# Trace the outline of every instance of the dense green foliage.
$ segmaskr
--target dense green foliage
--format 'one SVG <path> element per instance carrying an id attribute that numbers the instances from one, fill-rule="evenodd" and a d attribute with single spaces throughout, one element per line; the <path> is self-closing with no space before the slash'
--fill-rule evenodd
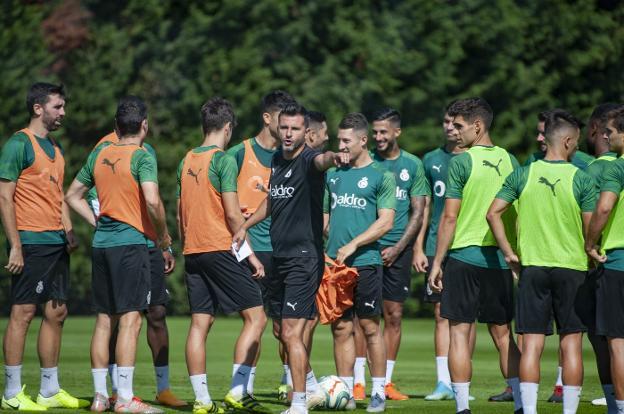
<path id="1" fill-rule="evenodd" d="M 624 5 L 614 1 L 562 1 L 513 0 L 430 1 L 426 0 L 344 1 L 243 0 L 166 2 L 150 0 L 116 2 L 67 0 L 50 2 L 7 0 L 0 7 L 0 77 L 0 144 L 28 121 L 24 104 L 26 89 L 37 79 L 64 83 L 70 93 L 64 129 L 55 134 L 64 143 L 68 163 L 66 186 L 83 163 L 93 144 L 112 128 L 116 100 L 127 93 L 142 96 L 150 107 L 150 140 L 159 154 L 161 190 L 167 207 L 170 228 L 174 230 L 175 167 L 187 148 L 200 142 L 199 107 L 209 96 L 220 95 L 234 102 L 240 122 L 234 136 L 237 141 L 256 132 L 260 125 L 259 100 L 270 89 L 285 88 L 310 108 L 327 112 L 331 133 L 344 113 L 354 111 L 369 113 L 380 105 L 395 105 L 404 115 L 403 147 L 420 155 L 440 142 L 441 109 L 453 98 L 477 95 L 485 97 L 495 109 L 493 139 L 521 156 L 532 150 L 536 112 L 555 106 L 567 108 L 585 119 L 597 102 L 624 100 L 624 78 L 622 74 L 624 39 Z M 89 243 L 91 230 L 76 220 L 83 247 L 72 258 L 74 310 L 88 310 L 90 283 Z M 173 312 L 187 308 L 180 266 L 172 277 Z M 7 277 L 1 280 L 0 302 L 6 305 Z M 2 250 L 0 262 L 7 260 Z"/>
<path id="2" fill-rule="evenodd" d="M 410 320 L 405 322 L 401 349 L 393 375 L 394 382 L 411 398 L 407 401 L 387 401 L 387 412 L 398 414 L 426 413 L 431 414 L 446 414 L 454 412 L 455 401 L 427 402 L 422 398 L 434 389 L 436 376 L 433 340 L 433 320 Z M 89 346 L 94 322 L 93 318 L 70 317 L 65 324 L 59 367 L 60 384 L 66 391 L 83 398 L 92 398 L 93 390 L 89 360 Z M 513 403 L 487 403 L 487 397 L 502 390 L 505 385 L 497 363 L 498 355 L 485 326 L 479 323 L 476 348 L 473 359 L 474 372 L 470 393 L 477 399 L 469 404 L 474 412 L 488 414 L 513 413 Z M 217 319 L 208 337 L 206 349 L 207 361 L 206 367 L 209 391 L 214 400 L 221 401 L 229 389 L 232 369 L 232 351 L 241 322 L 236 318 Z M 282 366 L 277 353 L 277 343 L 267 328 L 262 341 L 262 353 L 255 378 L 254 395 L 277 414 L 286 407 L 276 399 L 276 390 L 282 374 Z M 170 381 L 172 390 L 183 400 L 191 401 L 194 396 L 185 365 L 184 346 L 190 320 L 186 318 L 168 318 L 170 337 Z M 561 404 L 547 403 L 556 377 L 558 339 L 552 336 L 547 339 L 541 366 L 542 381 L 539 393 L 538 409 L 540 413 L 554 414 L 562 411 Z M 155 378 L 150 351 L 145 340 L 144 325 L 139 342 L 133 388 L 136 395 L 151 403 L 155 394 Z M 591 400 L 602 396 L 591 346 L 586 339 L 583 343 L 585 371 L 583 390 L 578 412 L 585 414 L 605 413 L 605 407 L 591 406 Z M 326 326 L 319 326 L 315 333 L 311 363 L 317 377 L 335 373 L 330 329 Z M 38 324 L 32 324 L 24 357 L 22 380 L 31 395 L 37 393 L 40 376 L 36 348 Z M 368 401 L 358 403 L 358 413 L 363 412 Z M 53 410 L 59 413 L 76 413 L 76 410 Z M 370 393 L 371 381 L 367 373 L 367 392 Z M 167 414 L 186 412 L 181 410 L 167 410 Z M 6 318 L 0 321 L 0 329 L 4 330 Z"/>

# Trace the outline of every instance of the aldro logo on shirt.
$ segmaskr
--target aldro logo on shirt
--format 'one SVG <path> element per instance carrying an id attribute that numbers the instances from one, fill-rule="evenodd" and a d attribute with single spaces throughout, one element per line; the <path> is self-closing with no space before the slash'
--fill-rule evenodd
<path id="1" fill-rule="evenodd" d="M 562 180 L 558 179 L 553 183 L 550 183 L 548 179 L 544 177 L 540 177 L 538 180 L 538 182 L 545 185 L 549 187 L 554 197 L 556 197 L 555 187 L 557 183 L 561 181 Z"/>
<path id="2" fill-rule="evenodd" d="M 294 192 L 294 187 L 287 187 L 282 184 L 280 185 L 271 187 L 270 191 L 270 195 L 272 199 L 283 199 L 290 198 L 293 196 Z"/>
<path id="3" fill-rule="evenodd" d="M 349 194 L 345 193 L 341 195 L 333 193 L 331 195 L 332 199 L 331 208 L 334 209 L 337 207 L 345 207 L 350 208 L 365 209 L 367 205 L 366 199 L 358 197 L 354 194 Z"/>
<path id="4" fill-rule="evenodd" d="M 402 189 L 398 186 L 396 186 L 395 194 L 395 198 L 398 200 L 403 201 L 407 200 L 407 191 L 403 189 Z"/>

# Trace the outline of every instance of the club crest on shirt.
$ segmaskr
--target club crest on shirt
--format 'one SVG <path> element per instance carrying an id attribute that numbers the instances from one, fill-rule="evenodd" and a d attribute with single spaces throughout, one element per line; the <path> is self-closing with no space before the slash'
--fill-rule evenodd
<path id="1" fill-rule="evenodd" d="M 404 168 L 405 169 L 402 169 L 399 175 L 399 178 L 403 181 L 408 181 L 410 177 L 408 170 Z"/>
<path id="2" fill-rule="evenodd" d="M 357 184 L 360 189 L 363 189 L 367 187 L 368 185 L 368 177 L 364 177 L 360 179 Z"/>
<path id="3" fill-rule="evenodd" d="M 43 282 L 41 281 L 39 281 L 35 289 L 37 294 L 38 294 L 42 293 L 44 289 Z"/>

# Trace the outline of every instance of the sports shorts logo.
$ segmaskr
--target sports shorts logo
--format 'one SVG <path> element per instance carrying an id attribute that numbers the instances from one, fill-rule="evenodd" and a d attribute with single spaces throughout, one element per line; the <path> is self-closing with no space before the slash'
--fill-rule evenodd
<path id="1" fill-rule="evenodd" d="M 119 157 L 116 161 L 112 162 L 107 158 L 105 158 L 102 160 L 102 164 L 108 166 L 113 170 L 111 171 L 115 174 L 116 173 L 115 168 L 116 164 L 122 159 L 120 158 Z"/>
<path id="2" fill-rule="evenodd" d="M 296 305 L 299 303 L 297 302 L 296 302 L 293 304 L 289 302 L 287 302 L 286 305 L 292 308 L 293 311 L 297 310 L 296 309 Z"/>
<path id="3" fill-rule="evenodd" d="M 42 293 L 44 289 L 43 282 L 41 281 L 39 281 L 37 285 L 35 290 L 37 294 L 41 294 Z"/>
<path id="4" fill-rule="evenodd" d="M 360 179 L 357 184 L 360 189 L 363 189 L 367 187 L 368 185 L 368 178 L 366 177 L 364 177 Z"/>
<path id="5" fill-rule="evenodd" d="M 195 180 L 197 185 L 198 184 L 199 184 L 198 178 L 200 173 L 202 169 L 201 167 L 197 172 L 193 172 L 193 170 L 189 167 L 187 171 L 187 175 L 192 176 Z"/>
<path id="6" fill-rule="evenodd" d="M 500 165 L 502 161 L 502 159 L 501 157 L 496 165 L 492 164 L 491 162 L 487 160 L 483 160 L 482 165 L 487 167 L 495 169 L 499 177 L 501 174 L 499 168 Z"/>
<path id="7" fill-rule="evenodd" d="M 561 181 L 561 179 L 557 179 L 554 183 L 550 183 L 548 179 L 544 177 L 540 177 L 538 180 L 538 182 L 545 185 L 549 187 L 554 197 L 556 197 L 555 187 L 557 183 Z"/>
<path id="8" fill-rule="evenodd" d="M 354 194 L 349 194 L 345 193 L 341 195 L 333 193 L 331 195 L 332 199 L 331 208 L 333 209 L 337 207 L 337 206 L 351 208 L 365 209 L 367 205 L 366 199 L 358 197 Z"/>
<path id="9" fill-rule="evenodd" d="M 434 183 L 433 191 L 436 197 L 443 197 L 445 193 L 446 187 L 444 182 L 439 180 Z"/>
<path id="10" fill-rule="evenodd" d="M 364 303 L 365 307 L 371 307 L 373 310 L 375 307 L 375 301 L 377 300 L 373 300 L 373 301 L 369 303 L 367 302 Z"/>
<path id="11" fill-rule="evenodd" d="M 402 169 L 399 175 L 399 178 L 403 181 L 408 181 L 410 177 L 409 173 L 407 169 Z"/>
<path id="12" fill-rule="evenodd" d="M 151 291 L 149 291 L 146 298 L 148 306 L 151 302 Z"/>
<path id="13" fill-rule="evenodd" d="M 290 198 L 293 196 L 294 192 L 294 187 L 289 187 L 282 185 L 275 187 L 271 187 L 270 191 L 270 195 L 272 199 L 281 199 Z"/>

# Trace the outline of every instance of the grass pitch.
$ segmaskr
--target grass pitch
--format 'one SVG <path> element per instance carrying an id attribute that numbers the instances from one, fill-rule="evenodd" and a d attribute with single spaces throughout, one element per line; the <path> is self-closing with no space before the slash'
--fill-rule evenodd
<path id="1" fill-rule="evenodd" d="M 393 379 L 400 389 L 412 398 L 407 401 L 387 401 L 387 413 L 454 413 L 454 401 L 427 402 L 422 399 L 435 387 L 435 363 L 433 351 L 433 320 L 405 320 L 404 324 L 402 344 Z M 65 324 L 60 369 L 60 385 L 74 395 L 90 399 L 93 393 L 90 369 L 89 348 L 94 319 L 89 317 L 70 317 Z M 513 403 L 488 403 L 487 396 L 501 392 L 505 385 L 499 371 L 497 355 L 485 326 L 479 325 L 474 361 L 474 370 L 471 393 L 477 399 L 470 404 L 473 413 L 513 413 Z M 241 326 L 239 319 L 222 317 L 216 321 L 207 343 L 207 371 L 210 393 L 213 399 L 221 400 L 229 388 L 232 366 L 233 346 Z M 282 368 L 277 353 L 276 342 L 267 329 L 262 346 L 262 356 L 258 366 L 255 387 L 256 398 L 278 413 L 286 407 L 276 400 L 276 389 L 281 378 Z M 190 317 L 168 318 L 170 338 L 170 377 L 172 390 L 181 398 L 192 402 L 193 394 L 185 367 L 184 348 Z M 548 338 L 542 362 L 542 377 L 538 407 L 539 413 L 561 413 L 562 405 L 546 403 L 555 380 L 557 361 L 557 338 Z M 134 393 L 148 401 L 153 401 L 155 394 L 155 376 L 151 361 L 151 354 L 147 346 L 144 327 L 141 336 L 134 379 Z M 585 380 L 578 413 L 605 413 L 606 407 L 592 407 L 591 400 L 602 396 L 590 343 L 586 339 L 584 344 Z M 329 327 L 319 326 L 316 332 L 311 362 L 317 377 L 335 373 Z M 36 396 L 39 385 L 39 374 L 36 341 L 39 322 L 34 320 L 29 333 L 23 366 L 23 383 L 27 385 L 27 392 Z M 366 402 L 359 402 L 357 412 L 364 412 Z M 3 333 L 7 321 L 3 318 L 0 323 Z M 59 410 L 59 412 L 70 412 L 74 410 Z M 370 379 L 367 388 L 370 393 Z"/>

